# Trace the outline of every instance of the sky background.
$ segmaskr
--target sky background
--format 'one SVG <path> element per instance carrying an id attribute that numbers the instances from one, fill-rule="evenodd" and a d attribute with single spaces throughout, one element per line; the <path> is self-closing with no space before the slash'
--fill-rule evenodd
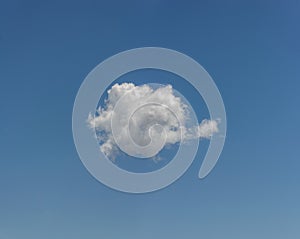
<path id="1" fill-rule="evenodd" d="M 0 239 L 56 239 L 108 238 L 112 239 L 195 238 L 265 239 L 300 238 L 300 207 L 299 141 L 300 33 L 300 1 L 293 1 L 106 1 L 37 1 L 0 0 L 0 146 Z M 167 188 L 153 193 L 134 195 L 118 192 L 106 187 L 94 179 L 83 166 L 78 156 L 73 142 L 71 124 L 72 110 L 75 96 L 85 76 L 101 61 L 121 51 L 143 46 L 156 46 L 169 48 L 185 53 L 199 62 L 213 77 L 222 95 L 227 112 L 228 132 L 224 149 L 217 165 L 208 177 L 199 181 L 197 176 L 205 151 L 200 150 L 197 158 L 184 176 Z"/>

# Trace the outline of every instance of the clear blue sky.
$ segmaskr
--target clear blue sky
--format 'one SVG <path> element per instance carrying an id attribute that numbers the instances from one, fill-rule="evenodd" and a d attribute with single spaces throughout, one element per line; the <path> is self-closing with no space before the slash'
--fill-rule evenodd
<path id="1" fill-rule="evenodd" d="M 40 1 L 0 0 L 0 111 L 0 239 L 59 239 L 106 238 L 113 239 L 194 238 L 217 239 L 221 238 L 240 239 L 262 238 L 267 239 L 300 238 L 300 186 L 299 108 L 300 66 L 300 1 L 293 1 L 158 1 L 91 1 Z M 187 54 L 202 64 L 215 80 L 223 97 L 228 117 L 228 134 L 224 150 L 216 167 L 205 180 L 198 180 L 197 175 L 204 152 L 199 151 L 199 158 L 180 180 L 163 190 L 148 194 L 138 195 L 125 194 L 109 189 L 95 180 L 82 165 L 73 143 L 71 124 L 73 102 L 80 85 L 88 72 L 104 59 L 121 51 L 142 46 L 156 46 L 170 48 Z"/>

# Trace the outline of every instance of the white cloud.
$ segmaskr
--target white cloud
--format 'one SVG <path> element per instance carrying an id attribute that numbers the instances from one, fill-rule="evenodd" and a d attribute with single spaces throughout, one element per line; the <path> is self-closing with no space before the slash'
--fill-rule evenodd
<path id="1" fill-rule="evenodd" d="M 214 133 L 218 132 L 218 121 L 205 119 L 197 126 L 190 128 L 186 128 L 186 122 L 189 117 L 189 113 L 187 105 L 183 103 L 182 99 L 175 95 L 171 85 L 164 86 L 154 89 L 148 85 L 136 86 L 131 83 L 125 83 L 121 84 L 115 84 L 108 92 L 108 98 L 106 99 L 104 107 L 98 109 L 96 115 L 89 114 L 87 122 L 91 128 L 95 129 L 97 137 L 100 142 L 100 150 L 109 158 L 113 159 L 119 151 L 119 146 L 128 154 L 140 157 L 147 157 L 156 155 L 164 146 L 197 138 L 210 138 Z M 130 143 L 131 138 L 135 144 Z M 153 147 L 146 148 L 151 144 Z M 112 121 L 114 127 L 112 130 Z"/>

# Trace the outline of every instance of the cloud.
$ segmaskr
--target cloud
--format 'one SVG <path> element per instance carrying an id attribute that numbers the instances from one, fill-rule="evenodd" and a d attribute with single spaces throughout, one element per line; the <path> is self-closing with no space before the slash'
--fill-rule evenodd
<path id="1" fill-rule="evenodd" d="M 95 130 L 97 138 L 100 143 L 100 149 L 109 159 L 114 159 L 121 149 L 130 155 L 144 158 L 154 156 L 165 146 L 198 138 L 205 138 L 209 139 L 214 133 L 218 132 L 218 121 L 205 119 L 198 125 L 189 128 L 185 125 L 189 118 L 189 113 L 188 106 L 184 104 L 181 98 L 175 95 L 171 85 L 163 86 L 155 89 L 148 85 L 137 86 L 132 83 L 114 84 L 108 92 L 108 98 L 106 99 L 103 107 L 98 108 L 96 114 L 89 114 L 87 121 L 90 127 Z"/>

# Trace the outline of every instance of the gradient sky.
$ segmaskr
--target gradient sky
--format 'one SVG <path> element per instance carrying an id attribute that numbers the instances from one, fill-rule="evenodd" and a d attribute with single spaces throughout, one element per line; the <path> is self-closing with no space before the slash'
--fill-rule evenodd
<path id="1" fill-rule="evenodd" d="M 221 238 L 240 239 L 262 238 L 267 239 L 300 238 L 300 180 L 299 113 L 300 59 L 299 1 L 161 1 L 156 0 L 146 1 L 38 1 L 0 0 L 0 111 L 0 239 L 59 239 L 106 238 L 113 239 L 194 238 L 217 239 Z M 78 156 L 73 142 L 71 124 L 73 103 L 77 92 L 84 78 L 95 66 L 108 57 L 124 50 L 145 46 L 156 46 L 169 48 L 185 53 L 199 62 L 213 77 L 223 97 L 228 117 L 228 134 L 224 150 L 217 165 L 210 175 L 203 180 L 198 180 L 197 175 L 205 150 L 200 150 L 197 158 L 183 177 L 165 189 L 150 194 L 134 195 L 118 192 L 106 187 L 94 179 L 83 166 Z"/>

